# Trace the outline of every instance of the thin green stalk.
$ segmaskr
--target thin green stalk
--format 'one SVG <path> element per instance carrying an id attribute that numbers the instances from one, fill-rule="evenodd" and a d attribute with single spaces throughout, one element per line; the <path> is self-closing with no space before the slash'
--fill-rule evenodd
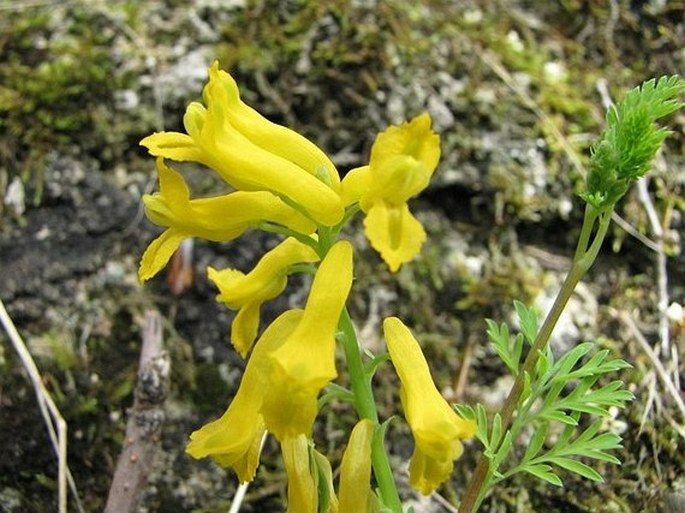
<path id="1" fill-rule="evenodd" d="M 587 252 L 590 239 L 598 214 L 596 210 L 588 204 L 586 205 L 583 222 L 578 240 L 574 257 L 574 261 L 578 260 Z"/>
<path id="2" fill-rule="evenodd" d="M 355 330 L 346 307 L 341 315 L 340 326 L 342 333 L 341 340 L 345 354 L 354 401 L 355 408 L 360 418 L 370 419 L 376 426 L 376 433 L 372 442 L 372 462 L 374 473 L 383 504 L 396 513 L 402 513 L 402 506 L 384 445 L 384 441 L 379 424 L 379 420 L 370 380 L 365 371 Z"/>
<path id="3" fill-rule="evenodd" d="M 315 251 L 318 250 L 319 245 L 317 240 L 309 236 L 301 234 L 283 226 L 273 223 L 264 221 L 259 224 L 259 229 L 263 231 L 283 235 L 286 237 L 292 237 L 302 243 L 312 247 Z"/>
<path id="4" fill-rule="evenodd" d="M 611 211 L 600 213 L 592 207 L 588 205 L 572 266 L 566 277 L 551 309 L 542 325 L 506 400 L 500 411 L 503 429 L 508 429 L 523 391 L 524 378 L 526 374 L 531 374 L 534 369 L 541 352 L 545 350 L 553 330 L 567 303 L 574 291 L 577 284 L 586 273 L 594 261 L 600 249 L 611 219 Z M 482 453 L 460 506 L 459 513 L 471 513 L 477 510 L 488 489 L 488 484 L 495 469 L 491 469 L 488 458 Z M 594 229 L 594 236 L 592 243 L 588 246 Z M 492 450 L 497 451 L 498 447 Z"/>

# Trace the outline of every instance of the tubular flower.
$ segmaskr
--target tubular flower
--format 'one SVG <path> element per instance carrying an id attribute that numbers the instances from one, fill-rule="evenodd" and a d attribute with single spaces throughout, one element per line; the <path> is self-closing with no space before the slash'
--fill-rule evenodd
<path id="1" fill-rule="evenodd" d="M 351 170 L 342 182 L 342 196 L 345 206 L 357 202 L 366 216 L 364 222 L 366 236 L 393 272 L 416 256 L 427 236 L 420 222 L 409 212 L 407 201 L 426 188 L 439 160 L 440 154 L 439 136 L 431 130 L 431 120 L 429 114 L 423 114 L 398 126 L 392 126 L 378 135 L 372 149 L 369 165 Z"/>
<path id="2" fill-rule="evenodd" d="M 418 343 L 409 330 L 397 317 L 385 318 L 383 325 L 385 337 L 392 361 L 402 383 L 401 400 L 406 418 L 411 428 L 415 442 L 415 447 L 410 464 L 410 484 L 425 495 L 430 494 L 449 477 L 453 469 L 453 461 L 460 456 L 463 450 L 460 440 L 474 436 L 476 428 L 475 422 L 460 418 L 440 394 L 432 380 L 428 366 Z"/>
<path id="3" fill-rule="evenodd" d="M 214 169 L 235 189 L 247 191 L 270 191 L 297 204 L 321 225 L 332 226 L 342 219 L 344 212 L 339 194 L 340 180 L 336 168 L 327 156 L 313 143 L 295 132 L 267 120 L 241 100 L 236 83 L 228 73 L 220 70 L 216 61 L 209 70 L 209 81 L 203 92 L 204 105 L 194 102 L 189 105 L 184 116 L 184 124 L 187 134 L 172 132 L 158 132 L 140 141 L 151 154 L 179 161 L 196 161 Z"/>
<path id="4" fill-rule="evenodd" d="M 302 434 L 293 438 L 287 438 L 281 441 L 281 448 L 283 460 L 288 480 L 288 502 L 287 513 L 312 513 L 318 511 L 318 495 L 317 484 L 310 467 L 309 444 L 306 436 Z"/>
<path id="5" fill-rule="evenodd" d="M 234 269 L 215 270 L 209 266 L 208 275 L 220 290 L 217 300 L 224 302 L 229 308 L 239 310 L 233 321 L 231 331 L 231 340 L 236 350 L 245 358 L 256 337 L 259 326 L 261 304 L 282 294 L 286 286 L 289 268 L 295 264 L 319 261 L 319 257 L 312 248 L 290 237 L 264 255 L 250 273 L 246 274 Z"/>
<path id="6" fill-rule="evenodd" d="M 211 456 L 219 465 L 232 467 L 236 472 L 241 482 L 252 481 L 259 461 L 260 443 L 265 431 L 265 425 L 260 410 L 264 397 L 267 393 L 267 377 L 270 364 L 268 355 L 283 344 L 287 335 L 297 326 L 304 313 L 300 310 L 290 310 L 281 315 L 269 326 L 256 344 L 243 376 L 238 392 L 225 413 L 218 419 L 206 425 L 191 434 L 189 443 L 186 448 L 186 452 L 196 458 Z"/>
<path id="7" fill-rule="evenodd" d="M 352 279 L 352 247 L 347 241 L 339 241 L 329 251 L 321 263 L 313 281 L 302 319 L 280 348 L 271 353 L 272 366 L 269 387 L 272 392 L 265 399 L 262 409 L 268 430 L 281 440 L 310 432 L 317 410 L 317 396 L 323 387 L 337 376 L 335 364 L 335 335 L 339 319 L 351 287 Z"/>
<path id="8" fill-rule="evenodd" d="M 351 433 L 349 442 L 342 459 L 339 492 L 339 513 L 369 513 L 377 510 L 377 500 L 370 487 L 371 469 L 371 445 L 375 429 L 374 423 L 367 419 L 363 419 L 357 423 Z"/>
<path id="9" fill-rule="evenodd" d="M 146 215 L 154 223 L 168 228 L 149 245 L 142 258 L 139 270 L 139 277 L 142 282 L 152 277 L 164 267 L 171 256 L 185 238 L 196 237 L 214 241 L 228 241 L 236 238 L 249 229 L 258 226 L 261 221 L 268 221 L 280 224 L 300 233 L 312 233 L 316 225 L 270 192 L 236 192 L 221 196 L 191 200 L 189 190 L 182 176 L 164 163 L 163 159 L 159 158 L 157 164 L 160 186 L 160 192 L 143 197 Z"/>

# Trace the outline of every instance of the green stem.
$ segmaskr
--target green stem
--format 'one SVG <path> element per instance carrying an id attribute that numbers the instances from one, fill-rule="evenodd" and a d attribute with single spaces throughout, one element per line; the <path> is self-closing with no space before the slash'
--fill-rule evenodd
<path id="1" fill-rule="evenodd" d="M 503 429 L 507 429 L 510 424 L 521 397 L 525 375 L 532 373 L 541 352 L 545 350 L 553 330 L 567 303 L 574 291 L 577 284 L 586 273 L 593 263 L 600 249 L 611 220 L 611 211 L 600 213 L 588 205 L 580 235 L 578 245 L 572 266 L 566 277 L 551 309 L 542 325 L 506 400 L 500 411 Z M 459 509 L 459 513 L 470 513 L 477 510 L 487 491 L 487 486 L 495 469 L 491 469 L 488 458 L 482 453 L 470 481 Z M 592 242 L 588 247 L 589 242 L 596 223 L 597 225 Z M 498 447 L 492 450 L 497 452 Z"/>
<path id="2" fill-rule="evenodd" d="M 258 228 L 263 231 L 283 235 L 287 237 L 292 237 L 302 243 L 311 247 L 316 251 L 319 246 L 317 240 L 307 235 L 303 235 L 288 228 L 274 223 L 264 221 L 259 224 Z"/>
<path id="3" fill-rule="evenodd" d="M 354 404 L 359 417 L 371 420 L 376 426 L 376 433 L 372 442 L 372 463 L 376 480 L 383 504 L 396 513 L 402 513 L 402 506 L 388 459 L 380 426 L 371 384 L 365 371 L 355 330 L 346 307 L 341 315 L 340 326 L 342 333 L 341 339 L 346 359 L 352 391 L 354 398 Z"/>
<path id="4" fill-rule="evenodd" d="M 338 232 L 328 227 L 323 226 L 319 226 L 317 231 L 318 235 L 318 253 L 321 259 L 323 260 L 327 254 L 330 249 L 337 240 Z"/>
<path id="5" fill-rule="evenodd" d="M 574 261 L 578 260 L 586 253 L 595 223 L 595 221 L 598 215 L 596 209 L 588 204 L 586 205 L 583 222 L 578 240 L 574 257 Z"/>

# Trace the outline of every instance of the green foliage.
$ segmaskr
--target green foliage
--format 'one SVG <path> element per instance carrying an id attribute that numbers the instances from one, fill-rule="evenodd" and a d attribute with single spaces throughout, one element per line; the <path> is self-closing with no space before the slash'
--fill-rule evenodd
<path id="1" fill-rule="evenodd" d="M 624 389 L 621 381 L 615 380 L 605 384 L 599 384 L 604 376 L 632 366 L 620 359 L 611 359 L 607 349 L 596 351 L 596 343 L 585 341 L 556 359 L 549 347 L 539 356 L 534 372 L 525 374 L 523 392 L 517 406 L 517 415 L 510 429 L 504 430 L 499 412 L 489 422 L 485 407 L 478 403 L 475 407 L 460 405 L 456 407 L 460 414 L 477 422 L 477 438 L 484 446 L 491 465 L 489 487 L 522 471 L 558 486 L 563 485 L 557 470 L 563 469 L 594 481 L 603 481 L 598 472 L 576 458 L 586 458 L 613 463 L 620 463 L 616 457 L 607 452 L 621 447 L 619 435 L 608 432 L 600 433 L 601 417 L 611 417 L 611 407 L 621 408 L 634 398 L 632 393 Z M 537 314 L 522 303 L 516 302 L 515 307 L 521 329 L 520 333 L 512 334 L 506 324 L 497 325 L 493 320 L 487 320 L 488 327 L 487 334 L 495 350 L 515 378 L 522 370 L 524 340 L 531 347 L 537 332 Z M 524 454 L 517 463 L 510 462 L 516 452 L 511 450 L 525 437 L 529 437 Z M 549 449 L 544 445 L 556 430 L 551 428 L 555 425 L 561 427 L 561 432 Z M 589 427 L 583 428 L 587 423 L 585 417 L 590 418 Z M 508 468 L 504 471 L 499 468 L 505 463 Z"/>
<path id="2" fill-rule="evenodd" d="M 527 308 L 522 302 L 514 300 L 514 305 L 520 323 L 521 333 L 514 336 L 510 335 L 508 326 L 504 323 L 497 325 L 492 319 L 485 319 L 488 326 L 487 335 L 495 350 L 514 377 L 518 376 L 523 346 L 524 339 L 532 346 L 537 333 L 538 321 L 537 313 L 533 310 Z"/>
<path id="3" fill-rule="evenodd" d="M 674 99 L 679 94 L 685 90 L 685 81 L 676 76 L 650 80 L 629 92 L 623 101 L 609 109 L 606 116 L 607 127 L 597 143 L 593 146 L 589 172 L 587 178 L 587 190 L 580 195 L 597 210 L 604 211 L 610 210 L 626 192 L 631 183 L 641 177 L 649 170 L 652 160 L 662 143 L 671 132 L 654 124 L 657 120 L 678 110 L 685 104 Z"/>
<path id="4" fill-rule="evenodd" d="M 95 10 L 75 5 L 73 8 L 31 11 L 30 16 L 20 11 L 8 11 L 0 38 L 0 183 L 9 183 L 13 175 L 20 174 L 25 183 L 33 184 L 36 201 L 40 199 L 44 155 L 57 148 L 64 148 L 77 144 L 82 151 L 104 152 L 112 130 L 113 92 L 124 85 L 124 78 L 117 68 L 112 49 L 115 33 L 111 27 L 111 22 Z M 0 198 L 3 196 L 0 184 Z"/>

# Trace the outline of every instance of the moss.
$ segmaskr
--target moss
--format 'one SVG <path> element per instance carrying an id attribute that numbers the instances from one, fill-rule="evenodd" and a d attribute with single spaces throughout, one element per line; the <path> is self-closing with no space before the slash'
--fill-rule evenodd
<path id="1" fill-rule="evenodd" d="M 104 147 L 105 131 L 112 129 L 96 123 L 99 117 L 111 117 L 106 114 L 113 106 L 113 92 L 125 84 L 125 77 L 118 72 L 111 48 L 114 36 L 110 21 L 96 11 L 82 6 L 76 6 L 66 9 L 17 11 L 9 10 L 3 22 L 5 26 L 0 35 L 0 166 L 1 183 L 9 183 L 14 175 L 19 174 L 34 192 L 34 201 L 40 200 L 42 184 L 42 171 L 45 155 L 50 151 L 61 148 L 65 151 L 77 144 L 79 151 L 97 153 Z M 4 190 L 0 190 L 0 198 L 4 197 Z"/>
<path id="2" fill-rule="evenodd" d="M 507 250 L 491 244 L 489 258 L 485 261 L 481 276 L 473 276 L 466 267 L 460 277 L 463 283 L 464 297 L 457 302 L 455 306 L 459 310 L 475 310 L 483 312 L 484 316 L 489 317 L 498 312 L 500 308 L 507 308 L 516 299 L 526 304 L 530 304 L 533 298 L 540 292 L 542 287 L 541 272 L 530 258 L 526 257 L 516 249 Z"/>

